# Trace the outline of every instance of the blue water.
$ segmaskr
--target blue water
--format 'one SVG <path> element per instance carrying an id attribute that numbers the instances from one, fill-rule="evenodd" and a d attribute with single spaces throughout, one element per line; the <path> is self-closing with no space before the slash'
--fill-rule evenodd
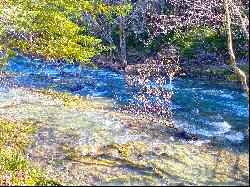
<path id="1" fill-rule="evenodd" d="M 249 137 L 248 133 L 249 113 L 246 97 L 241 88 L 240 84 L 223 84 L 200 81 L 192 79 L 182 79 L 178 78 L 173 81 L 173 89 L 174 93 L 173 100 L 173 114 L 177 126 L 183 128 L 187 131 L 197 134 L 201 140 L 208 141 L 218 146 L 225 146 L 239 150 L 248 150 L 248 141 Z M 12 60 L 5 70 L 13 75 L 12 81 L 16 82 L 19 86 L 37 88 L 49 88 L 60 91 L 66 91 L 75 94 L 79 94 L 83 96 L 96 97 L 105 97 L 110 98 L 119 103 L 127 103 L 131 101 L 133 93 L 137 90 L 127 87 L 125 79 L 122 74 L 105 69 L 97 69 L 89 67 L 82 67 L 78 64 L 72 64 L 62 63 L 57 65 L 34 59 L 31 61 L 21 58 L 17 58 Z"/>

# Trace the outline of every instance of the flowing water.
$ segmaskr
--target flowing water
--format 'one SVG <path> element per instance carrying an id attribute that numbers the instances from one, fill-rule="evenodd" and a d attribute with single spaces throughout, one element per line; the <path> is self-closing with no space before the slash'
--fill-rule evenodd
<path id="1" fill-rule="evenodd" d="M 177 126 L 198 135 L 199 140 L 194 142 L 185 140 L 173 131 L 159 124 L 150 122 L 120 113 L 114 109 L 131 100 L 131 96 L 136 91 L 127 87 L 124 77 L 119 73 L 104 69 L 82 68 L 75 64 L 47 64 L 38 60 L 27 61 L 21 58 L 12 60 L 6 70 L 13 76 L 5 82 L 15 82 L 19 88 L 11 87 L 4 83 L 0 84 L 0 114 L 2 118 L 35 124 L 40 128 L 34 135 L 35 140 L 28 151 L 29 156 L 35 163 L 43 168 L 48 176 L 62 184 L 71 185 L 215 185 L 247 185 L 249 180 L 248 145 L 249 136 L 248 132 L 249 112 L 245 96 L 239 84 L 218 84 L 187 79 L 174 79 L 172 84 L 174 93 L 173 106 L 174 118 Z M 73 95 L 57 95 L 57 91 L 66 91 Z M 85 96 L 81 99 L 78 95 Z M 72 105 L 67 104 L 72 101 Z"/>

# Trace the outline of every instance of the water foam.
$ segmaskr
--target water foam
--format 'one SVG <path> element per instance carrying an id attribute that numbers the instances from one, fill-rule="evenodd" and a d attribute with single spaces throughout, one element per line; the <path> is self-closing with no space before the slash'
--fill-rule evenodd
<path id="1" fill-rule="evenodd" d="M 224 121 L 225 122 L 213 122 L 208 125 L 210 125 L 215 129 L 207 130 L 201 129 L 193 131 L 197 134 L 203 135 L 208 137 L 217 136 L 224 134 L 228 132 L 230 132 L 231 126 L 228 122 Z"/>
<path id="2" fill-rule="evenodd" d="M 221 97 L 229 99 L 234 99 L 232 95 L 230 94 L 223 94 L 219 96 L 221 96 Z"/>
<path id="3" fill-rule="evenodd" d="M 234 142 L 240 142 L 244 140 L 244 136 L 242 132 L 238 132 L 233 134 L 227 135 L 226 134 L 226 138 L 231 141 Z"/>

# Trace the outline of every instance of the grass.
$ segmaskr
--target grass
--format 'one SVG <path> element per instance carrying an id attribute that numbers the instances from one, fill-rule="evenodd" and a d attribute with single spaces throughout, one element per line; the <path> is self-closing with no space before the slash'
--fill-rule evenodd
<path id="1" fill-rule="evenodd" d="M 31 141 L 32 139 L 32 133 L 37 129 L 31 125 L 27 125 L 16 123 L 11 123 L 0 121 L 0 186 L 4 185 L 7 186 L 21 185 L 34 186 L 54 186 L 59 184 L 54 182 L 47 179 L 41 169 L 40 169 L 32 164 L 29 158 L 25 155 L 25 150 Z"/>

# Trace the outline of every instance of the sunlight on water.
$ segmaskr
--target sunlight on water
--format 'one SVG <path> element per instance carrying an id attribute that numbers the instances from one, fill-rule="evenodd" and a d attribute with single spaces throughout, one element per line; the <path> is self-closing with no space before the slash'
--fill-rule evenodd
<path id="1" fill-rule="evenodd" d="M 247 142 L 249 136 L 246 130 L 248 123 L 247 107 L 242 93 L 232 89 L 218 86 L 181 79 L 173 80 L 173 89 L 174 93 L 173 105 L 174 115 L 177 126 L 200 136 L 198 141 L 186 140 L 175 131 L 159 123 L 153 123 L 135 116 L 122 113 L 115 109 L 123 103 L 130 102 L 132 90 L 127 88 L 124 79 L 120 74 L 106 70 L 82 69 L 79 75 L 79 65 L 63 65 L 59 68 L 49 64 L 45 65 L 39 61 L 27 63 L 24 59 L 14 60 L 7 69 L 14 75 L 9 80 L 16 81 L 21 87 L 15 88 L 0 84 L 0 117 L 26 123 L 32 123 L 39 127 L 34 135 L 35 139 L 28 151 L 29 157 L 38 165 L 42 167 L 47 175 L 65 185 L 209 185 L 214 184 L 221 185 L 248 185 L 249 168 Z M 243 147 L 247 152 L 231 152 L 228 147 L 233 150 Z M 58 95 L 58 91 L 68 91 L 74 95 L 62 94 Z M 74 96 L 75 93 L 85 97 Z"/>

